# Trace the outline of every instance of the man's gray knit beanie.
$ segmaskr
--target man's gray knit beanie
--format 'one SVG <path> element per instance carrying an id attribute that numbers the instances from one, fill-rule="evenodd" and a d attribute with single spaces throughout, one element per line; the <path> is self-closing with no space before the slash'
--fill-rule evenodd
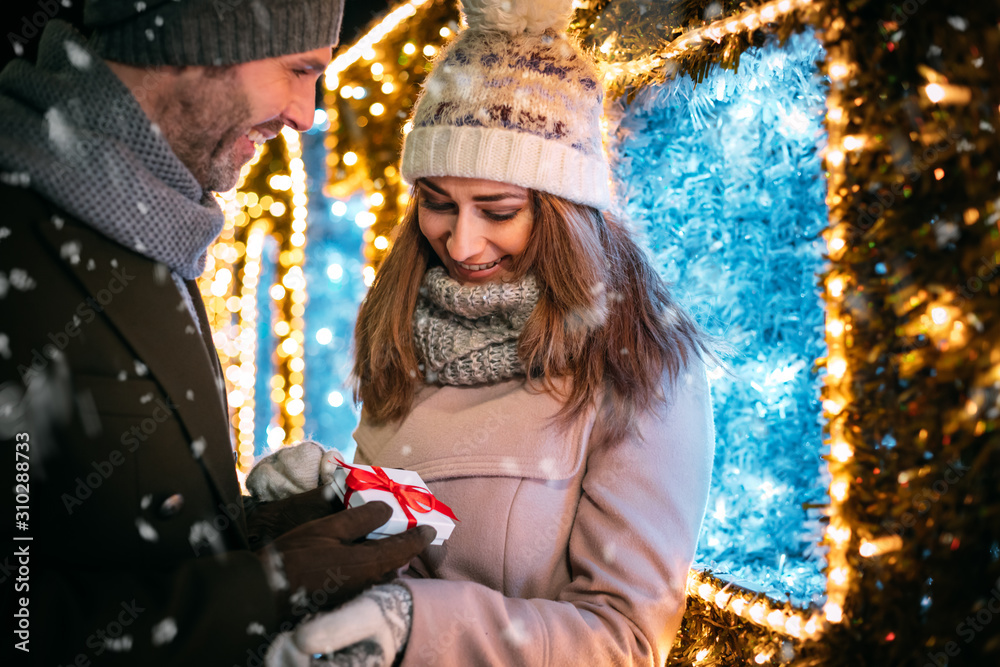
<path id="1" fill-rule="evenodd" d="M 104 59 L 136 66 L 172 65 L 177 66 L 223 66 L 302 52 L 337 44 L 345 0 L 85 0 L 84 25 L 94 30 L 90 45 Z"/>

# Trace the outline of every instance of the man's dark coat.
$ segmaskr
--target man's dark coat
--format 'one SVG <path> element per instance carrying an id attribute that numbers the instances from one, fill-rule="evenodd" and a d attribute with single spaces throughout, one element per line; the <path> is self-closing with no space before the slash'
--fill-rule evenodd
<path id="1" fill-rule="evenodd" d="M 17 537 L 3 566 L 4 586 L 12 589 L 16 612 L 21 597 L 28 598 L 30 655 L 15 651 L 30 664 L 215 665 L 259 665 L 275 621 L 274 600 L 262 568 L 250 549 L 231 443 L 222 372 L 195 282 L 187 282 L 200 320 L 200 332 L 167 268 L 114 242 L 62 212 L 29 189 L 2 185 L 0 228 L 0 433 L 13 468 L 16 433 L 28 433 L 30 472 L 27 530 L 18 530 L 12 511 L 7 521 Z M 30 576 L 18 584 L 19 558 L 28 561 Z"/>

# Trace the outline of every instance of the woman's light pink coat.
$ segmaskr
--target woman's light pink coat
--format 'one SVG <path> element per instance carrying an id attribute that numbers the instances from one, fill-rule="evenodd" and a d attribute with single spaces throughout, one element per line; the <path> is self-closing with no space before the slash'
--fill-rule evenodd
<path id="1" fill-rule="evenodd" d="M 414 599 L 413 623 L 403 665 L 511 665 L 663 665 L 685 609 L 685 584 L 705 509 L 714 449 L 714 434 L 709 392 L 702 366 L 680 377 L 666 406 L 640 420 L 643 440 L 633 439 L 609 448 L 591 448 L 592 415 L 562 431 L 552 419 L 561 405 L 549 395 L 528 392 L 520 380 L 473 388 L 427 386 L 419 393 L 412 411 L 403 421 L 376 428 L 363 419 L 355 434 L 358 462 L 416 470 L 438 498 L 452 507 L 460 521 L 446 544 L 432 547 L 414 563 L 406 580 Z"/>

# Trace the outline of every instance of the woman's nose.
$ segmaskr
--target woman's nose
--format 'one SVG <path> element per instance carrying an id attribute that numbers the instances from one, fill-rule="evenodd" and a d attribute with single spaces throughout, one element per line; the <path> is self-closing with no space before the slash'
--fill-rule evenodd
<path id="1" fill-rule="evenodd" d="M 456 218 L 454 227 L 446 243 L 449 254 L 453 260 L 465 262 L 470 259 L 474 259 L 482 253 L 485 248 L 486 242 L 481 230 L 479 221 L 474 218 L 471 213 L 460 210 Z"/>

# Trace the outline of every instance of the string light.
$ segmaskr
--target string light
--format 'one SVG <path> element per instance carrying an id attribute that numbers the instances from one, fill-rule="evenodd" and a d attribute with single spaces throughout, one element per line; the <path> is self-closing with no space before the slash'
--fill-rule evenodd
<path id="1" fill-rule="evenodd" d="M 410 0 L 392 11 L 382 19 L 379 23 L 348 49 L 334 59 L 327 68 L 325 72 L 325 84 L 328 89 L 337 89 L 339 75 L 369 52 L 402 22 L 416 15 L 418 9 L 424 6 L 430 0 Z"/>
<path id="2" fill-rule="evenodd" d="M 735 35 L 755 30 L 764 24 L 772 23 L 795 11 L 819 4 L 819 0 L 772 0 L 772 1 L 727 18 L 718 20 L 705 26 L 689 29 L 676 38 L 657 53 L 623 62 L 605 62 L 601 64 L 606 85 L 616 84 L 620 86 L 631 80 L 648 75 L 670 61 L 689 56 L 694 52 L 711 44 L 721 42 L 725 35 Z M 609 55 L 613 48 L 606 42 L 600 49 L 604 55 Z"/>

